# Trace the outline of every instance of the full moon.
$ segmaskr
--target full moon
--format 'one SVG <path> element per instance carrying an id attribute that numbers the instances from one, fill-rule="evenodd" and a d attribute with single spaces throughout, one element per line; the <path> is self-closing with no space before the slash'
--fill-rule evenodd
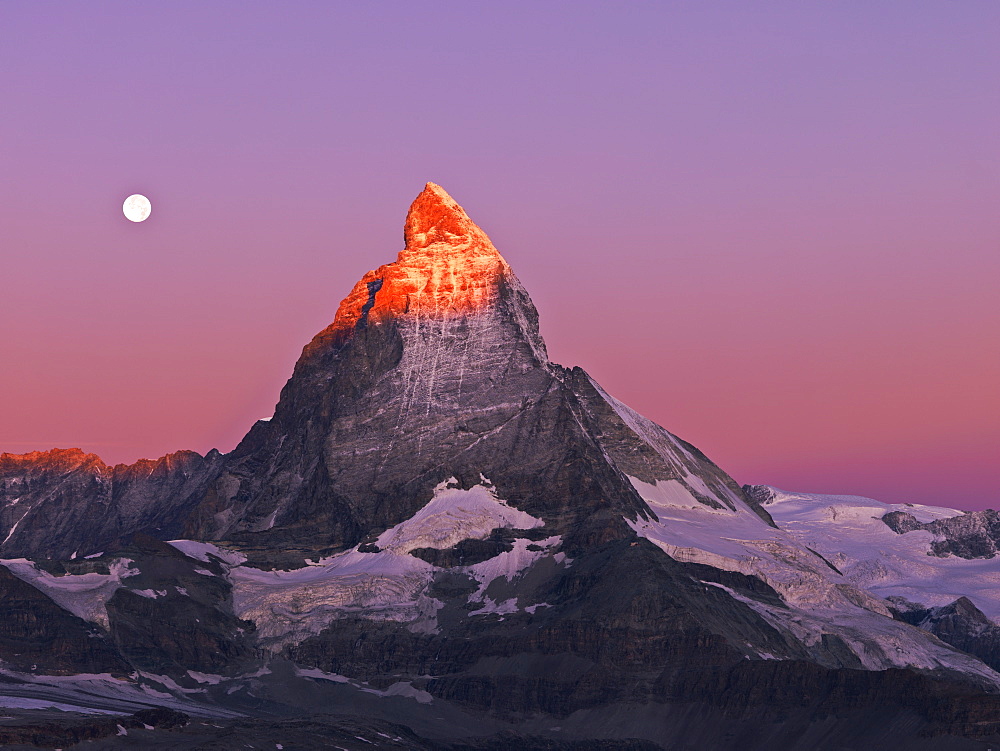
<path id="1" fill-rule="evenodd" d="M 147 197 L 140 194 L 132 194 L 124 201 L 123 208 L 123 212 L 126 218 L 133 222 L 141 222 L 147 219 L 151 211 L 151 204 Z"/>

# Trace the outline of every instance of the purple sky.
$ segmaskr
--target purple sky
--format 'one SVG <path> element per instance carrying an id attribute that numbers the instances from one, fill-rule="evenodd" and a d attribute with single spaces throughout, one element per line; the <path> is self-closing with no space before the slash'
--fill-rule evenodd
<path id="1" fill-rule="evenodd" d="M 396 258 L 406 207 L 429 179 L 444 186 L 488 232 L 534 297 L 553 360 L 586 368 L 613 394 L 698 446 L 740 481 L 971 508 L 1000 505 L 1000 5 L 994 2 L 680 3 L 54 3 L 8 1 L 0 5 L 0 322 L 0 452 L 79 446 L 115 463 L 183 448 L 230 450 L 257 417 L 268 416 L 303 344 L 333 319 L 338 303 L 364 271 Z M 133 191 L 152 198 L 153 216 L 138 226 L 124 220 L 120 203 Z"/>

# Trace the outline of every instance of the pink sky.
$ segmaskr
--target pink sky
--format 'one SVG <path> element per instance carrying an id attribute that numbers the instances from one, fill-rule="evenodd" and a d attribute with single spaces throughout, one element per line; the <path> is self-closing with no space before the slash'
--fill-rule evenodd
<path id="1" fill-rule="evenodd" d="M 119 3 L 6 2 L 0 15 L 0 253 L 0 452 L 79 446 L 117 463 L 185 448 L 231 450 L 256 418 L 268 416 L 303 344 L 332 320 L 339 302 L 364 272 L 396 257 L 407 205 L 428 180 L 442 184 L 489 234 L 534 297 L 553 360 L 586 368 L 612 393 L 702 449 L 739 481 L 970 508 L 1000 505 L 1000 128 L 1000 5 L 943 2 L 823 3 L 500 4 L 174 3 L 161 7 Z M 154 214 L 140 226 L 124 220 L 120 203 L 133 191 L 150 196 Z"/>

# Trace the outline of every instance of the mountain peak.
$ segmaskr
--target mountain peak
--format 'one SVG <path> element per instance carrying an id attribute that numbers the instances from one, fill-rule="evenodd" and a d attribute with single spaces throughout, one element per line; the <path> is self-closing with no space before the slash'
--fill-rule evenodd
<path id="1" fill-rule="evenodd" d="M 474 313 L 496 300 L 500 281 L 511 275 L 509 266 L 493 245 L 486 233 L 471 220 L 461 206 L 439 185 L 428 183 L 410 206 L 404 225 L 405 246 L 395 261 L 366 273 L 340 305 L 333 324 L 316 338 L 307 350 L 330 341 L 344 341 L 354 330 L 395 317 L 438 318 Z"/>
<path id="2" fill-rule="evenodd" d="M 426 247 L 437 244 L 449 245 L 464 244 L 469 240 L 489 241 L 483 232 L 468 216 L 464 210 L 441 186 L 429 182 L 411 205 L 406 218 L 404 230 L 405 247 L 410 250 Z"/>

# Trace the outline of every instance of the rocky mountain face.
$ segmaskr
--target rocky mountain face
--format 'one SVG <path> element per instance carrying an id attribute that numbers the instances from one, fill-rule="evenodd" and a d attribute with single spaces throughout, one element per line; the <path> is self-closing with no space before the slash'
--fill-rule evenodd
<path id="1" fill-rule="evenodd" d="M 976 656 L 995 670 L 1000 670 L 1000 628 L 992 621 L 967 597 L 960 597 L 949 605 L 932 608 L 920 608 L 904 602 L 898 603 L 899 608 L 897 617 L 922 629 L 929 631 L 943 641 L 963 651 Z"/>
<path id="2" fill-rule="evenodd" d="M 222 455 L 215 451 L 205 458 L 193 451 L 180 451 L 155 460 L 141 460 L 131 465 L 108 466 L 97 456 L 74 448 L 20 455 L 0 454 L 0 555 L 6 558 L 31 557 L 69 558 L 78 555 L 82 556 L 118 547 L 133 534 L 142 531 L 166 540 L 179 536 L 187 513 L 201 500 L 206 483 L 217 475 L 223 463 Z"/>
<path id="3" fill-rule="evenodd" d="M 0 696 L 133 712 L 153 705 L 243 728 L 268 736 L 260 718 L 314 715 L 335 711 L 368 718 L 358 726 L 379 735 L 398 722 L 429 742 L 466 747 L 551 747 L 603 738 L 635 747 L 792 748 L 915 747 L 925 735 L 945 749 L 1000 731 L 1000 683 L 991 652 L 945 611 L 916 612 L 947 604 L 917 599 L 903 579 L 883 591 L 870 560 L 843 543 L 843 533 L 881 535 L 907 547 L 916 537 L 895 533 L 867 506 L 740 486 L 697 449 L 612 398 L 585 371 L 549 362 L 532 301 L 487 236 L 441 187 L 429 183 L 410 208 L 398 259 L 365 274 L 341 304 L 332 323 L 306 346 L 270 420 L 258 422 L 230 454 L 180 452 L 159 460 L 109 468 L 95 456 L 71 449 L 0 458 L 0 601 L 19 616 L 0 633 Z M 977 616 L 964 607 L 960 620 L 974 629 Z"/>
<path id="4" fill-rule="evenodd" d="M 0 651 L 4 665 L 20 672 L 38 672 L 54 675 L 72 674 L 77 672 L 94 673 L 106 673 L 123 676 L 130 672 L 130 667 L 117 652 L 107 635 L 98 626 L 68 612 L 40 591 L 16 576 L 5 567 L 0 566 L 0 642 Z"/>

